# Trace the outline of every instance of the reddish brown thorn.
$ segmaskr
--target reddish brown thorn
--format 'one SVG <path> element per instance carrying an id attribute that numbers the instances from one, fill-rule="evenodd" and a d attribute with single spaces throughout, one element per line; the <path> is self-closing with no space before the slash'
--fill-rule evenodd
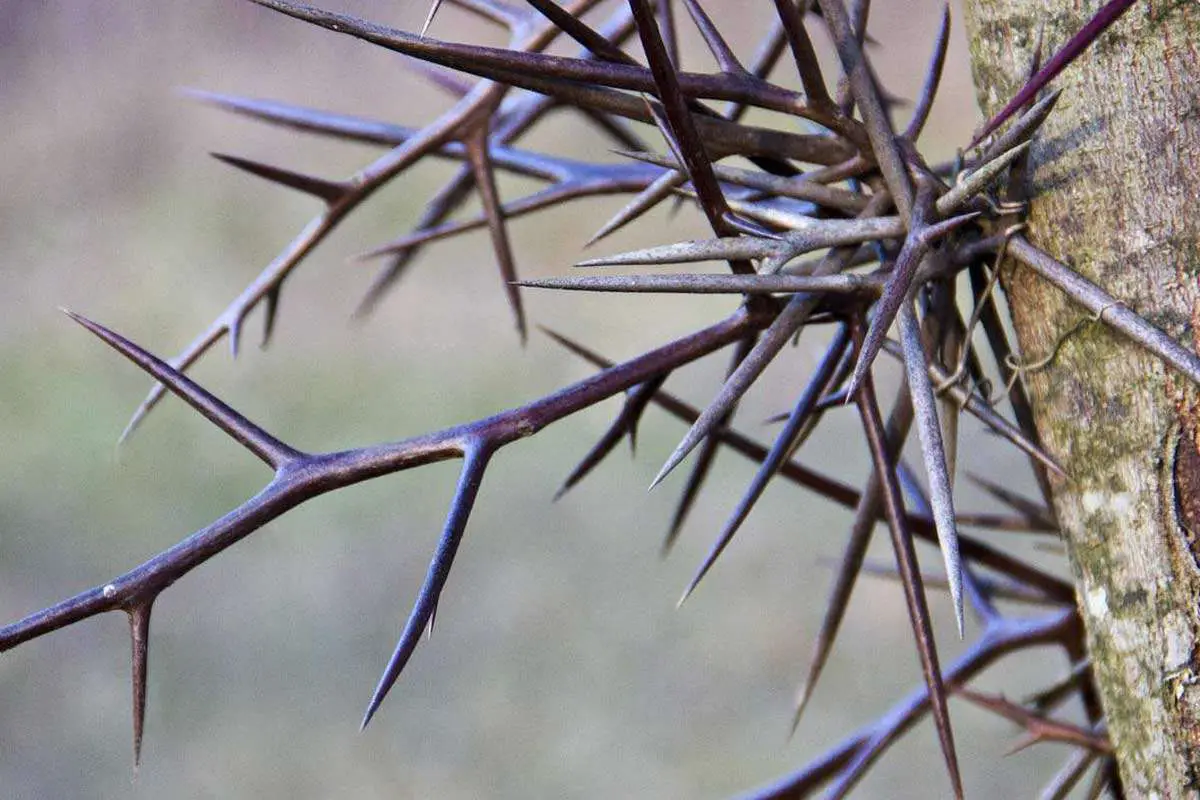
<path id="1" fill-rule="evenodd" d="M 630 5 L 663 108 L 671 135 L 676 144 L 680 161 L 686 166 L 689 177 L 696 191 L 698 200 L 715 233 L 722 236 L 733 234 L 724 219 L 729 210 L 723 193 L 713 173 L 711 160 L 694 124 L 688 102 L 681 91 L 677 73 L 664 47 L 657 24 L 646 0 L 628 0 Z M 749 274 L 755 271 L 749 262 L 733 261 L 730 266 L 735 272 Z"/>
<path id="2" fill-rule="evenodd" d="M 1011 100 L 980 129 L 966 149 L 974 147 L 1035 97 L 1040 90 L 1056 77 L 1127 11 L 1133 6 L 1136 0 L 1110 0 L 1025 84 Z"/>
<path id="3" fill-rule="evenodd" d="M 954 693 L 975 704 L 1000 715 L 1025 728 L 1028 735 L 1008 753 L 1012 754 L 1042 741 L 1055 741 L 1086 748 L 1101 754 L 1112 754 L 1112 745 L 1108 737 L 1096 734 L 1071 724 L 1047 718 L 1001 696 L 980 693 L 964 688 L 960 688 Z"/>
<path id="4" fill-rule="evenodd" d="M 475 127 L 465 142 L 469 160 L 479 192 L 481 204 L 488 223 L 494 251 L 506 294 L 522 344 L 527 340 L 526 322 L 519 287 L 515 285 L 517 279 L 515 262 L 507 232 L 503 209 L 496 185 L 494 171 L 488 151 L 488 126 L 481 125 Z"/>
<path id="5" fill-rule="evenodd" d="M 685 7 L 722 72 L 747 76 L 747 71 L 737 58 L 718 28 L 697 0 L 683 0 Z M 677 56 L 672 55 L 672 61 L 677 64 Z"/>
<path id="6" fill-rule="evenodd" d="M 776 11 L 799 74 L 808 101 L 813 105 L 831 110 L 835 110 L 835 105 L 828 93 L 816 54 L 805 27 L 801 9 L 794 0 L 775 0 Z"/>
<path id="7" fill-rule="evenodd" d="M 893 198 L 901 217 L 908 224 L 913 202 L 913 188 L 907 167 L 898 147 L 890 119 L 858 37 L 863 32 L 861 27 L 856 30 L 841 0 L 819 0 L 823 15 L 835 44 L 854 99 L 862 113 L 874 158 Z"/>
<path id="8" fill-rule="evenodd" d="M 142 748 L 146 706 L 149 636 L 151 611 L 156 595 L 151 595 L 147 599 L 139 600 L 126 608 L 130 626 L 131 644 L 131 660 L 133 735 L 134 766 L 135 772 L 139 766 Z"/>
<path id="9" fill-rule="evenodd" d="M 902 494 L 896 478 L 894 459 L 890 456 L 872 378 L 868 375 L 864 380 L 856 396 L 881 490 L 883 504 L 904 589 L 907 604 L 940 744 L 955 797 L 963 798 L 963 791 L 946 698 L 946 691 L 940 667 L 921 576 L 903 505 Z"/>

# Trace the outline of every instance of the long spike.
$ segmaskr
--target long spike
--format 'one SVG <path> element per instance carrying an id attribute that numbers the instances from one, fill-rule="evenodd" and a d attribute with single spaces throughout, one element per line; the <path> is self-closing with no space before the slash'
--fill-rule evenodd
<path id="1" fill-rule="evenodd" d="M 583 244 L 586 249 L 642 216 L 672 194 L 676 188 L 687 182 L 687 176 L 674 171 L 663 174 L 628 202 L 594 234 Z"/>
<path id="2" fill-rule="evenodd" d="M 695 240 L 662 245 L 584 260 L 576 263 L 575 267 L 591 267 L 645 265 L 666 265 L 735 259 L 760 259 L 775 254 L 780 248 L 779 241 L 750 237 Z M 750 276 L 751 281 L 762 276 Z"/>
<path id="3" fill-rule="evenodd" d="M 349 185 L 341 182 L 326 180 L 240 157 L 221 153 L 213 152 L 212 156 L 221 162 L 274 183 L 306 193 L 316 197 L 328 204 L 333 204 L 340 200 L 351 190 Z"/>
<path id="4" fill-rule="evenodd" d="M 927 355 L 921 340 L 921 333 L 911 301 L 905 302 L 898 313 L 905 366 L 914 407 L 939 542 L 949 583 L 959 637 L 964 635 L 962 584 L 962 569 L 952 496 L 951 481 L 947 468 L 936 406 L 936 400 L 926 367 Z"/>
<path id="5" fill-rule="evenodd" d="M 131 663 L 134 768 L 135 772 L 140 764 L 143 739 L 147 692 L 149 636 L 151 612 L 155 596 L 138 602 L 127 609 L 130 628 L 131 644 Z"/>
<path id="6" fill-rule="evenodd" d="M 919 137 L 926 123 L 940 84 L 948 46 L 951 18 L 949 3 L 945 3 L 940 19 L 938 32 L 936 35 L 934 49 L 924 83 L 910 122 L 902 135 L 911 142 L 915 142 Z"/>
<path id="7" fill-rule="evenodd" d="M 638 92 L 656 91 L 653 57 L 650 70 L 640 66 L 551 55 L 532 51 L 468 45 L 428 39 L 354 17 L 283 0 L 250 0 L 256 4 L 304 22 L 353 37 L 389 50 L 528 89 L 539 79 L 563 80 L 596 88 L 622 89 Z M 796 93 L 764 82 L 747 82 L 743 76 L 704 75 L 680 72 L 677 81 L 691 95 L 716 99 L 750 99 L 767 109 L 791 112 L 804 111 L 805 115 L 821 116 L 817 110 L 804 107 Z M 647 6 L 645 19 L 653 26 L 653 15 Z M 639 21 L 639 30 L 645 32 L 649 29 Z M 656 29 L 652 35 L 661 42 Z M 684 95 L 677 94 L 685 102 Z"/>
<path id="8" fill-rule="evenodd" d="M 173 367 L 117 333 L 76 313 L 63 309 L 64 313 L 153 377 L 228 435 L 271 467 L 278 469 L 301 458 L 303 454 L 280 441 L 250 421 Z"/>
<path id="9" fill-rule="evenodd" d="M 645 274 L 641 275 L 595 276 L 529 279 L 516 282 L 521 287 L 576 291 L 634 293 L 737 294 L 812 293 L 861 294 L 876 295 L 883 289 L 883 278 L 851 274 L 819 276 L 797 275 L 738 275 L 682 274 L 675 275 Z"/>
<path id="10" fill-rule="evenodd" d="M 709 553 L 679 600 L 680 605 L 687 599 L 724 551 L 761 496 L 768 483 L 791 453 L 796 438 L 813 411 L 849 343 L 849 331 L 844 325 L 834 339 L 800 396 L 788 420 L 737 506 L 730 516 Z"/>
<path id="11" fill-rule="evenodd" d="M 652 378 L 630 390 L 620 412 L 599 440 L 583 457 L 556 492 L 553 499 L 557 501 L 584 478 L 615 448 L 622 438 L 629 436 L 632 447 L 636 439 L 636 426 L 642 414 L 655 394 L 666 380 L 666 374 Z M 566 347 L 571 347 L 572 343 L 564 337 L 548 329 L 542 328 L 544 332 Z"/>
<path id="12" fill-rule="evenodd" d="M 660 549 L 660 555 L 665 557 L 673 547 L 705 483 L 720 450 L 720 441 L 716 436 L 707 438 L 700 446 L 700 450 L 676 506 L 669 526 Z M 755 344 L 757 337 L 747 337 L 739 342 L 733 354 L 727 374 L 732 373 L 744 360 Z M 729 426 L 737 406 L 732 406 L 717 426 L 723 428 Z"/>
<path id="13" fill-rule="evenodd" d="M 1135 0 L 1110 0 L 1021 88 L 1013 98 L 980 129 L 966 149 L 971 149 L 1034 98 L 1041 89 L 1056 77 L 1127 11 L 1134 5 Z"/>
<path id="14" fill-rule="evenodd" d="M 882 489 L 878 470 L 873 468 L 857 501 L 853 520 L 839 570 L 825 606 L 825 612 L 815 642 L 807 673 L 798 693 L 792 721 L 792 731 L 795 731 L 827 662 L 846 612 L 857 578 L 861 571 L 873 531 L 882 511 Z M 905 386 L 901 386 L 885 428 L 884 441 L 887 453 L 894 459 L 901 450 L 908 436 L 913 417 L 913 408 Z"/>
<path id="15" fill-rule="evenodd" d="M 652 484 L 651 488 L 663 479 L 688 453 L 697 443 L 710 434 L 726 409 L 744 394 L 783 346 L 798 332 L 816 308 L 819 298 L 804 293 L 793 296 L 764 333 L 749 356 L 727 380 L 712 402 L 696 420 L 680 444 L 668 459 Z M 855 248 L 843 247 L 830 251 L 812 271 L 812 275 L 818 277 L 840 273 L 854 256 Z M 874 196 L 860 215 L 863 219 L 876 215 L 886 208 L 891 199 L 882 193 Z"/>
<path id="16" fill-rule="evenodd" d="M 920 572 L 903 508 L 901 490 L 897 482 L 892 459 L 888 455 L 884 432 L 874 391 L 873 381 L 868 375 L 859 390 L 857 398 L 881 490 L 884 509 L 892 535 L 893 543 L 930 701 L 930 706 L 955 797 L 962 798 L 963 792 L 946 697 L 946 691 L 940 668 Z"/>
<path id="17" fill-rule="evenodd" d="M 704 439 L 709 436 L 726 413 L 745 393 L 784 346 L 801 327 L 815 308 L 817 301 L 809 294 L 796 294 L 763 334 L 750 354 L 728 378 L 718 393 L 689 430 L 683 439 L 666 461 L 650 485 L 652 490 Z"/>
<path id="18" fill-rule="evenodd" d="M 487 448 L 477 443 L 467 449 L 457 488 L 442 535 L 417 599 L 395 649 L 371 698 L 360 727 L 365 729 L 408 662 L 433 615 L 462 538 L 491 454 Z"/>
<path id="19" fill-rule="evenodd" d="M 1039 569 L 970 536 L 960 534 L 960 546 L 964 555 L 972 561 L 1035 587 L 1051 600 L 1066 604 L 1075 603 L 1075 590 L 1070 582 Z M 792 461 L 786 461 L 778 473 L 787 479 L 816 492 L 827 499 L 844 507 L 853 508 L 861 500 L 861 494 L 847 485 Z M 768 448 L 735 430 L 718 428 L 713 433 L 721 442 L 752 461 L 760 464 L 767 456 Z M 653 402 L 675 417 L 687 423 L 694 423 L 701 415 L 700 411 L 661 389 L 653 398 Z M 612 362 L 574 342 L 563 342 L 568 348 L 589 362 L 603 369 L 611 368 Z M 936 542 L 936 531 L 930 519 L 911 516 L 909 522 L 915 532 L 927 541 Z M 907 386 L 903 386 L 904 398 L 908 398 Z M 889 438 L 892 423 L 889 419 Z"/>
<path id="20" fill-rule="evenodd" d="M 420 33 L 420 37 L 425 37 L 441 5 L 442 0 L 433 0 L 431 6 L 423 23 Z"/>
<path id="21" fill-rule="evenodd" d="M 1017 235 L 1008 244 L 1007 252 L 1054 284 L 1075 302 L 1088 309 L 1107 325 L 1179 371 L 1195 383 L 1200 384 L 1200 358 L 1126 306 L 1073 270 L 1032 245 L 1022 236 Z"/>
<path id="22" fill-rule="evenodd" d="M 692 117 L 688 102 L 682 92 L 678 74 L 664 45 L 659 29 L 647 0 L 628 0 L 663 109 L 670 134 L 676 143 L 677 157 L 685 166 L 700 205 L 715 233 L 721 236 L 736 235 L 737 231 L 728 224 L 729 206 L 712 170 L 712 160 L 706 150 Z M 730 260 L 730 267 L 735 273 L 754 274 L 754 267 L 746 260 Z"/>
<path id="23" fill-rule="evenodd" d="M 806 95 L 810 103 L 819 107 L 834 109 L 835 105 L 829 95 L 823 78 L 822 71 L 810 38 L 804 25 L 802 6 L 808 6 L 807 1 L 800 6 L 793 0 L 775 0 L 776 11 L 799 74 Z"/>
<path id="24" fill-rule="evenodd" d="M 466 142 L 467 152 L 492 240 L 493 247 L 507 298 L 514 317 L 518 333 L 523 345 L 527 338 L 527 327 L 519 289 L 516 285 L 516 268 L 508 235 L 502 206 L 495 180 L 494 170 L 488 152 L 488 132 L 486 126 L 477 126 Z"/>

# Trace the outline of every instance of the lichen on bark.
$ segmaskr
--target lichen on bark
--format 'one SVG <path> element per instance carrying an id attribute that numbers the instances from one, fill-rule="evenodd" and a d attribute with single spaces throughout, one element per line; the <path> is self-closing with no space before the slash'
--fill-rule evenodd
<path id="1" fill-rule="evenodd" d="M 1200 625 L 1200 404 L 1196 388 L 1097 322 L 1076 323 L 1087 314 L 1029 271 L 1014 269 L 1005 280 L 1021 347 L 1028 361 L 1050 351 L 1073 329 L 1047 368 L 1026 375 L 1040 436 L 1072 477 L 1054 485 L 1055 507 L 1068 541 L 1090 652 L 1128 796 L 1192 797 L 1200 788 L 1200 664 L 1197 660 Z M 1172 335 L 1196 348 L 1200 335 L 1200 3 L 1141 2 L 1057 82 L 1064 94 L 1032 151 L 1030 238 Z M 1050 53 L 1097 11 L 1100 1 L 967 0 L 967 20 L 978 98 L 985 113 L 996 111 L 1021 84 L 1040 29 Z"/>

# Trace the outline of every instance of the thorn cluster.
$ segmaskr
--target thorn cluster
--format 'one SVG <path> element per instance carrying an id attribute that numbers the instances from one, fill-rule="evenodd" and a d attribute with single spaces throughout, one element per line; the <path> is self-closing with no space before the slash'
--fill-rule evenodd
<path id="1" fill-rule="evenodd" d="M 345 179 L 332 180 L 225 154 L 215 156 L 230 166 L 321 200 L 321 210 L 191 345 L 168 362 L 76 313 L 69 316 L 154 377 L 156 384 L 129 424 L 127 436 L 167 392 L 174 393 L 269 466 L 274 477 L 254 498 L 122 576 L 0 629 L 0 651 L 107 611 L 127 612 L 133 641 L 134 750 L 141 752 L 150 613 L 157 595 L 196 566 L 313 496 L 436 461 L 462 459 L 458 485 L 424 584 L 363 717 L 369 723 L 429 629 L 490 458 L 499 449 L 621 392 L 626 399 L 613 424 L 566 478 L 559 495 L 578 483 L 627 437 L 633 445 L 642 416 L 654 405 L 691 426 L 653 483 L 697 452 L 663 548 L 670 549 L 722 448 L 758 463 L 756 474 L 684 593 L 685 599 L 716 564 L 772 479 L 780 476 L 855 512 L 795 713 L 797 724 L 824 670 L 859 574 L 884 573 L 901 582 L 925 683 L 886 713 L 818 759 L 751 796 L 845 795 L 891 744 L 927 712 L 933 717 L 953 794 L 963 796 L 948 701 L 956 695 L 1021 725 L 1027 733 L 1017 748 L 1045 740 L 1076 748 L 1046 796 L 1064 797 L 1095 764 L 1096 788 L 1117 780 L 1070 584 L 986 542 L 969 529 L 1053 533 L 1057 528 L 1048 489 L 1062 469 L 1041 449 L 995 287 L 1002 259 L 1045 277 L 1088 313 L 1200 383 L 1200 360 L 1111 296 L 1029 242 L 1013 212 L 1023 200 L 1020 182 L 1004 179 L 1024 167 L 1031 141 L 1058 97 L 1044 86 L 1132 4 L 1114 1 L 1044 66 L 1031 64 L 1029 81 L 953 165 L 929 166 L 917 146 L 941 78 L 951 19 L 943 13 L 922 91 L 902 132 L 892 124 L 897 102 L 883 91 L 864 51 L 869 2 L 773 0 L 777 17 L 751 62 L 741 62 L 699 0 L 680 0 L 718 67 L 713 73 L 682 68 L 672 3 L 628 0 L 599 25 L 589 23 L 601 0 L 448 0 L 510 32 L 507 48 L 489 48 L 428 38 L 439 0 L 418 35 L 284 0 L 251 0 L 267 9 L 395 52 L 457 100 L 449 111 L 420 130 L 267 101 L 197 92 L 202 101 L 273 125 L 385 148 L 381 156 Z M 359 309 L 369 312 L 428 244 L 486 227 L 519 336 L 526 335 L 521 289 L 742 295 L 741 307 L 725 319 L 617 365 L 557 332 L 549 336 L 600 370 L 563 390 L 493 416 L 407 440 L 330 453 L 302 453 L 257 426 L 191 380 L 184 372 L 225 336 L 236 354 L 245 317 L 261 306 L 269 339 L 284 282 L 327 235 L 380 188 L 428 157 L 461 164 L 426 207 L 414 230 L 367 253 L 387 260 Z M 648 265 L 673 268 L 663 273 L 519 280 L 507 229 L 509 219 L 580 198 L 608 194 L 632 196 L 591 241 L 600 240 L 670 198 L 699 208 L 713 237 L 590 259 L 578 267 Z M 1026 454 L 1043 496 L 1033 501 L 982 477 L 970 477 L 1009 510 L 1002 514 L 969 514 L 955 508 L 958 419 L 965 412 Z M 771 444 L 762 445 L 732 426 L 738 404 L 790 342 L 815 325 L 834 325 L 834 333 Z M 798 460 L 797 452 L 824 418 L 850 403 L 858 413 L 873 470 L 858 490 Z M 967 688 L 977 674 L 1012 653 L 1048 645 L 1061 647 L 1073 668 L 1067 680 L 1023 704 Z M 523 148 L 521 138 L 557 109 L 577 115 L 618 146 L 622 163 L 593 163 Z M 731 352 L 727 378 L 708 404 L 696 409 L 664 388 L 674 370 L 724 350 Z M 951 593 L 960 637 L 966 635 L 965 608 L 973 612 L 977 630 L 966 651 L 947 665 L 939 660 L 926 593 L 942 587 Z M 880 353 L 903 362 L 903 382 L 894 397 L 879 398 L 873 369 Z M 812 26 L 824 26 L 836 47 L 843 75 L 825 76 L 808 34 Z M 896 563 L 883 567 L 866 562 L 867 546 L 879 520 L 889 528 Z M 501 198 L 497 171 L 533 178 L 545 186 L 524 197 Z M 803 124 L 764 128 L 742 122 L 749 108 L 775 112 Z M 924 573 L 917 559 L 917 540 L 939 547 L 945 574 Z M 915 425 L 926 488 L 899 456 Z M 1081 727 L 1050 716 L 1060 705 L 1081 698 L 1089 723 Z M 683 272 L 678 265 L 723 261 L 723 273 Z M 546 54 L 564 36 L 581 48 L 573 57 Z M 795 69 L 800 92 L 771 81 L 771 74 Z M 997 599 L 1037 608 L 1025 617 L 1000 612 Z M 473 195 L 482 202 L 479 216 L 451 219 Z M 644 64 L 625 50 L 636 35 Z M 959 304 L 959 283 L 969 287 L 969 307 Z M 753 169 L 720 163 L 740 155 Z M 992 397 L 993 376 L 1006 391 Z"/>

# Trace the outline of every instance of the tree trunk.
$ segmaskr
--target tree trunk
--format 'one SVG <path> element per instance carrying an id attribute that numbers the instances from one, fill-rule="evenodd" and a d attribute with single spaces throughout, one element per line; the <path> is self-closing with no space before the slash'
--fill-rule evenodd
<path id="1" fill-rule="evenodd" d="M 1068 542 L 1092 660 L 1128 796 L 1193 796 L 1200 788 L 1200 512 L 1200 391 L 1098 322 L 1028 270 L 1016 269 L 1005 274 L 1015 325 L 1026 364 L 1056 352 L 1048 366 L 1025 373 L 1042 442 L 1072 476 L 1054 486 L 1054 503 Z M 1194 0 L 1140 2 L 1056 82 L 1065 92 L 1033 149 L 1029 238 L 1181 341 L 1200 346 L 1200 5 Z M 967 0 L 967 23 L 979 103 L 990 114 L 1016 91 L 1025 76 L 1039 28 L 1044 25 L 1045 53 L 1053 53 L 1099 9 L 1101 0 Z"/>

